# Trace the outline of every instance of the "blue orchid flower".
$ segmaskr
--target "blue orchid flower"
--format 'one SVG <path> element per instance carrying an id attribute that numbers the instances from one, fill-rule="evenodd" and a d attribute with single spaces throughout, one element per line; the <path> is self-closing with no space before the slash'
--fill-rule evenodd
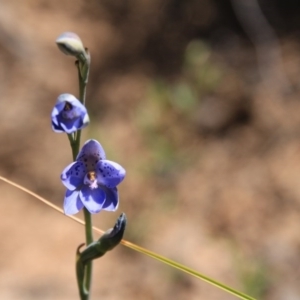
<path id="1" fill-rule="evenodd" d="M 89 118 L 86 107 L 74 96 L 70 94 L 65 93 L 60 95 L 57 99 L 57 101 L 52 111 L 51 115 L 52 123 L 52 127 L 53 131 L 58 132 L 64 132 L 69 134 L 81 129 L 85 127 L 89 124 Z"/>
<path id="2" fill-rule="evenodd" d="M 126 173 L 125 169 L 118 164 L 112 161 L 106 160 L 106 156 L 104 150 L 99 142 L 95 140 L 88 140 L 82 148 L 75 161 L 66 167 L 61 174 L 61 180 L 67 189 L 64 201 L 64 212 L 68 215 L 76 214 L 78 212 L 85 206 L 90 213 L 97 213 L 103 210 L 114 211 L 118 208 L 119 200 L 117 186 L 124 178 Z"/>

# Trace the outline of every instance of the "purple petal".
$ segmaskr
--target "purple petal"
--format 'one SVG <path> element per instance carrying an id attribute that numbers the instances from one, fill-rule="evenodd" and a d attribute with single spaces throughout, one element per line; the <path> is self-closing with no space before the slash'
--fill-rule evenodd
<path id="1" fill-rule="evenodd" d="M 97 178 L 97 182 L 101 185 L 103 185 L 109 188 L 113 188 L 115 187 L 124 179 L 126 172 L 124 168 L 118 164 L 114 162 L 107 160 L 101 160 L 97 163 L 96 170 Z"/>
<path id="2" fill-rule="evenodd" d="M 85 163 L 89 170 L 90 169 L 94 169 L 94 168 L 96 164 L 100 159 L 104 159 L 106 158 L 104 149 L 103 148 L 99 142 L 95 140 L 88 140 L 84 145 L 78 155 L 76 159 L 78 161 L 86 162 Z"/>
<path id="3" fill-rule="evenodd" d="M 104 210 L 110 211 L 114 211 L 117 210 L 119 203 L 118 191 L 117 188 L 109 188 L 103 187 L 104 190 L 106 195 L 106 198 L 102 208 Z"/>
<path id="4" fill-rule="evenodd" d="M 57 115 L 55 115 L 51 114 L 52 125 L 53 124 L 55 124 L 57 127 L 59 124 L 59 122 L 57 118 Z"/>
<path id="5" fill-rule="evenodd" d="M 78 188 L 83 184 L 83 180 L 86 173 L 87 172 L 85 167 L 83 163 L 81 162 L 74 162 L 67 166 L 63 171 L 61 175 L 61 179 L 63 184 L 70 190 L 74 190 Z"/>
<path id="6" fill-rule="evenodd" d="M 51 117 L 52 119 L 59 115 L 62 110 L 64 109 L 65 103 L 66 102 L 59 102 L 61 103 L 56 103 L 56 104 L 53 109 L 51 115 Z"/>
<path id="7" fill-rule="evenodd" d="M 74 191 L 67 190 L 65 195 L 64 202 L 64 213 L 67 215 L 72 215 L 77 213 L 83 208 L 83 204 L 79 196 L 79 191 L 76 190 Z"/>
<path id="8" fill-rule="evenodd" d="M 65 119 L 65 120 L 60 123 L 60 125 L 64 132 L 68 133 L 69 134 L 74 132 L 80 129 L 83 129 L 79 126 L 80 122 L 80 119 L 70 120 Z"/>
<path id="9" fill-rule="evenodd" d="M 97 213 L 101 210 L 104 203 L 105 199 L 106 196 L 104 191 L 100 188 L 92 189 L 88 186 L 85 185 L 81 190 L 79 195 L 81 200 L 86 208 L 88 209 L 90 213 Z"/>
<path id="10" fill-rule="evenodd" d="M 52 118 L 52 129 L 56 132 L 65 132 L 69 134 L 81 129 L 87 125 L 81 126 L 83 123 L 81 120 L 81 118 L 69 119 L 63 118 L 61 114 L 57 116 Z"/>
<path id="11" fill-rule="evenodd" d="M 52 130 L 55 132 L 60 132 L 58 133 L 64 132 L 64 131 L 60 125 L 60 124 L 57 123 L 57 118 L 53 118 L 52 121 Z"/>

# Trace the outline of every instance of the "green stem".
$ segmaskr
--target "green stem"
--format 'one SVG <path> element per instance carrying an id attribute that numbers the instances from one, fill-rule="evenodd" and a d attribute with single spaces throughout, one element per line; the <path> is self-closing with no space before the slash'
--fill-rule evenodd
<path id="1" fill-rule="evenodd" d="M 78 150 L 75 144 L 75 141 L 74 134 L 68 134 L 68 137 L 72 151 L 73 162 L 74 160 L 75 162 L 78 152 Z"/>
<path id="2" fill-rule="evenodd" d="M 79 60 L 77 63 L 78 74 L 79 84 L 79 99 L 85 106 L 86 90 L 86 86 L 88 81 L 89 67 L 90 60 L 88 59 L 83 67 L 86 68 L 87 72 L 82 73 L 82 69 L 83 65 Z M 89 299 L 91 283 L 92 275 L 92 262 L 87 264 L 85 269 L 84 280 L 84 291 L 80 290 L 81 298 L 83 300 L 87 300 Z M 92 227 L 92 220 L 90 212 L 84 207 L 85 230 L 86 240 L 86 246 L 93 242 Z M 81 130 L 79 130 L 76 134 L 74 146 L 75 150 L 76 148 L 77 155 L 79 151 L 80 146 Z"/>
<path id="3" fill-rule="evenodd" d="M 75 161 L 77 156 L 79 152 L 80 144 L 81 130 L 78 130 L 76 133 L 74 141 L 72 145 L 73 159 Z"/>
<path id="4" fill-rule="evenodd" d="M 85 226 L 86 244 L 87 246 L 93 242 L 92 225 L 92 220 L 91 215 L 87 209 L 85 207 L 84 210 Z M 85 289 L 90 292 L 92 273 L 92 262 L 89 262 L 86 267 L 85 272 Z"/>
<path id="5" fill-rule="evenodd" d="M 85 105 L 86 90 L 86 86 L 88 81 L 88 77 L 90 64 L 90 57 L 87 52 L 87 58 L 84 63 L 78 60 L 76 64 L 78 70 L 79 88 L 79 100 Z M 77 278 L 78 286 L 81 300 L 89 300 L 90 291 L 92 274 L 92 262 L 89 262 L 85 268 L 84 273 L 84 280 Z M 93 242 L 92 227 L 92 220 L 90 212 L 84 207 L 85 228 L 86 242 L 86 246 Z M 79 151 L 80 146 L 81 130 L 78 130 L 74 135 L 69 134 L 68 136 L 72 150 L 73 161 L 75 161 Z M 82 71 L 84 67 L 84 72 Z"/>

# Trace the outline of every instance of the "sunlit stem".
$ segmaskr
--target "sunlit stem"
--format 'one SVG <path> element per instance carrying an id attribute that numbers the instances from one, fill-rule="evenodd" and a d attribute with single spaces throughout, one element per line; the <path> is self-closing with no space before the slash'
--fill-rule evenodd
<path id="1" fill-rule="evenodd" d="M 71 146 L 72 152 L 73 161 L 74 159 L 75 161 L 78 151 L 75 146 L 75 136 L 72 132 L 71 134 L 68 134 L 68 138 Z"/>
<path id="2" fill-rule="evenodd" d="M 76 61 L 76 65 L 78 70 L 79 90 L 79 99 L 81 103 L 85 104 L 86 90 L 88 79 L 90 64 L 90 56 L 86 48 L 86 57 L 81 57 Z M 92 270 L 92 262 L 89 262 L 85 268 L 84 274 L 84 278 L 83 282 L 79 282 L 78 277 L 77 278 L 79 291 L 81 300 L 88 300 L 89 298 L 91 284 Z M 78 154 L 80 146 L 81 130 L 79 130 L 73 134 L 69 134 L 68 136 L 72 150 L 73 161 L 75 161 Z M 85 207 L 84 210 L 85 226 L 86 246 L 93 242 L 92 225 L 92 220 L 91 215 Z"/>
<path id="3" fill-rule="evenodd" d="M 85 207 L 84 209 L 85 227 L 86 241 L 86 245 L 88 245 L 92 243 L 93 241 L 92 224 L 92 220 L 91 215 L 87 209 Z M 89 262 L 86 267 L 85 278 L 85 288 L 88 292 L 89 291 L 91 286 L 92 268 L 92 262 Z"/>

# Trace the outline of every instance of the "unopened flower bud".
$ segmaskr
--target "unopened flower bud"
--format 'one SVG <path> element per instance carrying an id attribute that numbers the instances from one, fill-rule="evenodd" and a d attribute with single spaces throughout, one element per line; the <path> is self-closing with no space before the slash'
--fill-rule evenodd
<path id="1" fill-rule="evenodd" d="M 77 57 L 75 58 L 85 57 L 86 52 L 82 42 L 78 35 L 72 32 L 64 32 L 56 39 L 56 43 L 58 47 L 64 54 L 69 55 Z"/>
<path id="2" fill-rule="evenodd" d="M 84 265 L 91 261 L 104 255 L 106 252 L 111 250 L 119 244 L 123 237 L 126 225 L 126 216 L 123 212 L 118 219 L 114 227 L 105 232 L 100 238 L 99 240 L 94 242 L 87 246 L 85 250 L 80 253 L 79 250 L 81 247 L 80 245 L 77 251 L 77 267 L 80 271 L 80 264 Z"/>

